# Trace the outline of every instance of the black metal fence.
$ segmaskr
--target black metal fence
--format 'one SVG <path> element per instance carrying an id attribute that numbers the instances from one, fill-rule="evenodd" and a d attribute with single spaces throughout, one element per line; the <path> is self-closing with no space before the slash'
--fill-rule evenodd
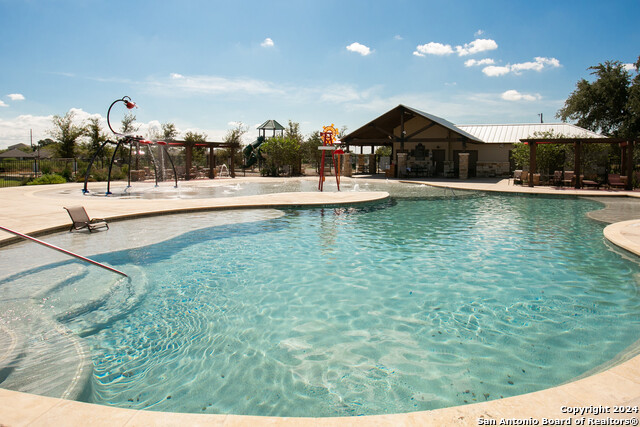
<path id="1" fill-rule="evenodd" d="M 0 187 L 7 187 L 23 185 L 31 180 L 46 174 L 56 173 L 69 179 L 77 174 L 78 170 L 77 160 L 73 159 L 32 159 L 26 160 L 4 159 L 0 161 Z"/>

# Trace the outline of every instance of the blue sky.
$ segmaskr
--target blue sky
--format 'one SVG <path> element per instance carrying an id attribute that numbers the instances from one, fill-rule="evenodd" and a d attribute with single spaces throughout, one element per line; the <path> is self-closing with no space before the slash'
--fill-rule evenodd
<path id="1" fill-rule="evenodd" d="M 347 1 L 196 1 L 0 0 L 0 148 L 29 140 L 29 129 L 33 129 L 34 141 L 48 137 L 52 114 L 62 115 L 73 108 L 79 121 L 93 115 L 104 118 L 111 102 L 127 94 L 140 106 L 135 111 L 143 135 L 158 128 L 160 123 L 173 122 L 181 132 L 192 131 L 205 132 L 210 140 L 219 141 L 237 121 L 249 125 L 248 139 L 257 136 L 256 126 L 268 119 L 299 122 L 305 135 L 332 123 L 353 130 L 401 103 L 436 115 L 458 124 L 537 122 L 542 112 L 546 122 L 558 121 L 553 117 L 580 79 L 590 77 L 587 68 L 610 59 L 633 64 L 640 54 L 640 1 L 454 1 Z M 125 112 L 120 105 L 111 113 L 112 122 L 119 122 Z"/>

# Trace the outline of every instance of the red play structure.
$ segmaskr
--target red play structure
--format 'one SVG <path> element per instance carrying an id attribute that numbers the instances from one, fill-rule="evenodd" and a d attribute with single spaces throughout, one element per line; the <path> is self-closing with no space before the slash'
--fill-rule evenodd
<path id="1" fill-rule="evenodd" d="M 321 163 L 320 168 L 319 190 L 323 192 L 323 184 L 325 180 L 324 172 L 325 166 L 325 153 L 328 151 L 332 151 L 332 157 L 338 191 L 340 191 L 340 155 L 345 153 L 343 150 L 334 145 L 339 133 L 332 123 L 330 126 L 323 126 L 323 132 L 320 133 L 323 141 L 323 145 L 317 148 L 322 151 Z"/>

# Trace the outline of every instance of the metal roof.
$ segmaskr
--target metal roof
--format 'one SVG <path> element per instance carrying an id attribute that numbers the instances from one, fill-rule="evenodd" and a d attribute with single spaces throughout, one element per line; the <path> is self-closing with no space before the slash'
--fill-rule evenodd
<path id="1" fill-rule="evenodd" d="M 551 132 L 558 137 L 573 137 L 596 138 L 601 138 L 604 136 L 572 124 L 564 123 L 540 123 L 536 124 L 511 124 L 477 125 L 457 125 L 457 127 L 471 134 L 487 143 L 515 143 L 520 142 L 520 139 L 533 138 L 539 136 L 543 133 L 547 132 Z"/>
<path id="2" fill-rule="evenodd" d="M 261 125 L 256 129 L 275 130 L 285 130 L 285 128 L 275 120 L 267 120 Z"/>

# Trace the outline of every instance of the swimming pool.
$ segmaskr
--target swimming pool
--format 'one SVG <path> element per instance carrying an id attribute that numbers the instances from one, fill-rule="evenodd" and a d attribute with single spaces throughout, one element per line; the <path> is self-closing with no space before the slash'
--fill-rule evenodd
<path id="1" fill-rule="evenodd" d="M 456 199 L 428 190 L 412 188 L 409 194 L 390 202 L 352 209 L 301 209 L 267 213 L 238 224 L 227 223 L 174 235 L 168 240 L 126 251 L 115 251 L 94 257 L 133 274 L 131 284 L 85 270 L 74 263 L 51 264 L 11 280 L 42 288 L 36 277 L 49 282 L 40 294 L 44 313 L 49 309 L 90 348 L 93 370 L 82 399 L 102 404 L 170 411 L 300 416 L 327 416 L 403 412 L 436 408 L 524 393 L 565 382 L 613 358 L 635 341 L 638 322 L 637 265 L 608 250 L 602 240 L 602 226 L 583 215 L 600 206 L 584 200 L 494 196 L 479 193 Z M 80 295 L 95 303 L 73 307 L 68 302 Z M 96 296 L 96 282 L 113 291 Z M 83 280 L 68 281 L 70 269 Z M 18 288 L 5 280 L 0 289 Z M 0 294 L 6 308 L 8 295 Z M 183 215 L 176 225 L 189 220 Z"/>

